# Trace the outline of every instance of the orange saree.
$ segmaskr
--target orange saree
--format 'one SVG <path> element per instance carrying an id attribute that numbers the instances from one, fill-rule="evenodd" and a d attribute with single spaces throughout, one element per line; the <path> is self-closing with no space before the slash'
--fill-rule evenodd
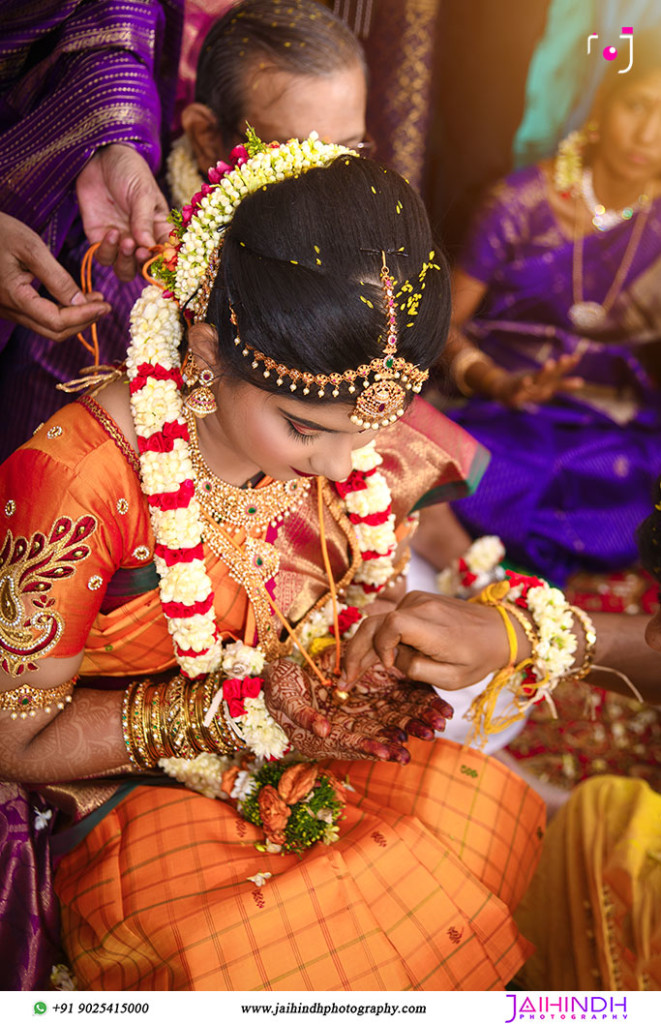
<path id="1" fill-rule="evenodd" d="M 83 823 L 57 868 L 56 887 L 62 905 L 63 939 L 81 989 L 317 990 L 500 989 L 517 972 L 531 950 L 511 917 L 538 860 L 544 806 L 516 775 L 480 754 L 441 740 L 428 745 L 413 740 L 409 766 L 349 761 L 333 766 L 352 786 L 337 844 L 313 848 L 302 857 L 269 855 L 255 851 L 256 830 L 227 805 L 175 786 L 134 783 Z M 175 664 L 152 570 L 153 538 L 133 455 L 114 422 L 89 398 L 60 411 L 2 469 L 8 501 L 4 511 L 13 599 L 28 606 L 37 586 L 44 613 L 41 621 L 57 635 L 50 656 L 63 657 L 85 648 L 82 676 L 126 677 L 159 672 Z M 483 469 L 484 454 L 466 434 L 418 400 L 403 419 L 377 441 L 390 487 L 399 536 L 406 532 L 408 514 L 425 495 L 436 501 L 458 496 Z M 314 496 L 271 537 L 281 564 L 273 583 L 273 599 L 295 624 L 327 595 L 327 579 L 319 567 L 318 515 Z M 221 559 L 208 552 L 206 564 L 214 582 L 216 614 L 223 634 L 262 645 L 275 658 L 287 652 L 262 607 L 249 601 Z M 324 483 L 323 498 L 328 552 L 334 579 L 350 581 L 355 557 L 352 529 L 330 484 Z M 265 886 L 256 885 L 255 875 L 271 872 Z M 41 481 L 36 496 L 27 490 L 34 479 Z"/>

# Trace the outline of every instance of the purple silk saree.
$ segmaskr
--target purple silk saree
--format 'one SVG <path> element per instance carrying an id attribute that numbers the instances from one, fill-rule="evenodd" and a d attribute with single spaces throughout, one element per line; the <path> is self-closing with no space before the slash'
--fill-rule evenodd
<path id="1" fill-rule="evenodd" d="M 39 794 L 28 794 L 22 787 L 12 783 L 0 783 L 0 964 L 0 990 L 48 989 L 52 965 L 58 960 L 59 944 L 59 910 L 52 884 L 52 870 L 49 849 L 49 837 L 56 814 Z"/>
<path id="2" fill-rule="evenodd" d="M 492 451 L 492 461 L 476 494 L 453 504 L 456 513 L 472 535 L 495 533 L 503 539 L 509 558 L 535 569 L 559 585 L 575 570 L 609 571 L 636 562 L 634 530 L 648 513 L 654 483 L 661 470 L 661 393 L 658 370 L 661 366 L 661 197 L 652 204 L 630 266 L 615 297 L 602 330 L 579 334 L 568 317 L 569 307 L 580 298 L 603 303 L 621 266 L 638 213 L 610 230 L 585 237 L 583 251 L 583 295 L 573 294 L 573 242 L 561 232 L 548 204 L 546 180 L 537 166 L 512 174 L 496 188 L 478 218 L 461 265 L 468 274 L 490 286 L 481 306 L 465 334 L 502 366 L 513 371 L 536 369 L 548 358 L 578 351 L 582 357 L 574 373 L 587 381 L 583 390 L 574 396 L 557 396 L 549 403 L 514 412 L 477 396 L 450 415 Z"/>
<path id="3" fill-rule="evenodd" d="M 132 145 L 156 172 L 161 158 L 162 143 L 172 112 L 184 0 L 47 0 L 26 6 L 23 0 L 0 0 L 0 209 L 24 222 L 41 235 L 75 280 L 79 279 L 81 258 L 87 246 L 77 212 L 74 180 L 97 149 L 112 142 Z M 88 357 L 74 337 L 63 343 L 52 342 L 22 327 L 0 319 L 0 400 L 4 415 L 0 459 L 4 459 L 68 398 L 54 389 L 56 383 L 76 376 Z M 113 312 L 99 324 L 102 363 L 123 359 L 126 353 L 128 313 L 144 282 L 119 283 L 111 268 L 95 266 L 94 285 L 113 304 Z"/>

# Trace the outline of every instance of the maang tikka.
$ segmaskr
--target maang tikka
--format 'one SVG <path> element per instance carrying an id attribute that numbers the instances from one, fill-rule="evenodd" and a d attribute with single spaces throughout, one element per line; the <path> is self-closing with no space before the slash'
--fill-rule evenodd
<path id="1" fill-rule="evenodd" d="M 217 411 L 217 402 L 214 394 L 210 387 L 214 379 L 214 372 L 207 368 L 200 370 L 193 355 L 189 352 L 186 357 L 182 370 L 182 376 L 185 384 L 192 389 L 184 400 L 184 405 L 197 417 L 201 418 Z"/>
<path id="2" fill-rule="evenodd" d="M 274 374 L 278 388 L 286 383 L 289 390 L 294 393 L 299 389 L 305 397 L 314 389 L 319 397 L 339 398 L 341 385 L 346 384 L 349 395 L 355 395 L 351 421 L 365 429 L 374 429 L 394 423 L 405 411 L 409 392 L 419 393 L 429 374 L 397 354 L 397 321 L 394 294 L 394 281 L 387 265 L 385 252 L 381 251 L 382 266 L 380 272 L 380 280 L 383 291 L 386 318 L 382 353 L 368 363 L 340 373 L 320 374 L 315 375 L 280 364 L 241 339 L 235 310 L 230 305 L 231 321 L 237 332 L 233 343 L 242 349 L 242 356 L 251 359 L 252 369 L 262 369 L 263 377 L 268 378 Z"/>

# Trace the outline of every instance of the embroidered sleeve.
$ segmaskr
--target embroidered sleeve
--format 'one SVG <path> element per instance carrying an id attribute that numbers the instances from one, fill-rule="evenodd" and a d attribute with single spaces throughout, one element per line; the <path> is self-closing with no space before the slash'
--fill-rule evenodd
<path id="1" fill-rule="evenodd" d="M 4 504 L 0 510 L 0 664 L 10 674 L 15 677 L 36 668 L 38 660 L 46 656 L 65 657 L 76 653 L 83 648 L 92 623 L 98 612 L 107 582 L 120 563 L 124 545 L 118 510 L 110 510 L 108 496 L 94 486 L 96 473 L 91 465 L 87 475 L 84 466 L 77 473 L 42 451 L 27 448 L 18 450 L 0 469 Z"/>

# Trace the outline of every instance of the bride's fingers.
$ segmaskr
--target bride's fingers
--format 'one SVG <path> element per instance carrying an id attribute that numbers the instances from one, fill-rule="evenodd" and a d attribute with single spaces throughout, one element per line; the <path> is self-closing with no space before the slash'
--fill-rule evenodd
<path id="1" fill-rule="evenodd" d="M 376 739 L 348 731 L 336 726 L 331 732 L 329 739 L 329 746 L 337 750 L 336 757 L 350 759 L 359 759 L 398 760 L 401 748 L 396 750 L 392 744 L 382 742 Z"/>
<path id="2" fill-rule="evenodd" d="M 313 706 L 307 678 L 300 667 L 290 662 L 279 662 L 268 675 L 267 705 L 271 709 L 281 711 L 297 725 L 321 738 L 327 737 L 331 728 L 330 720 Z"/>

